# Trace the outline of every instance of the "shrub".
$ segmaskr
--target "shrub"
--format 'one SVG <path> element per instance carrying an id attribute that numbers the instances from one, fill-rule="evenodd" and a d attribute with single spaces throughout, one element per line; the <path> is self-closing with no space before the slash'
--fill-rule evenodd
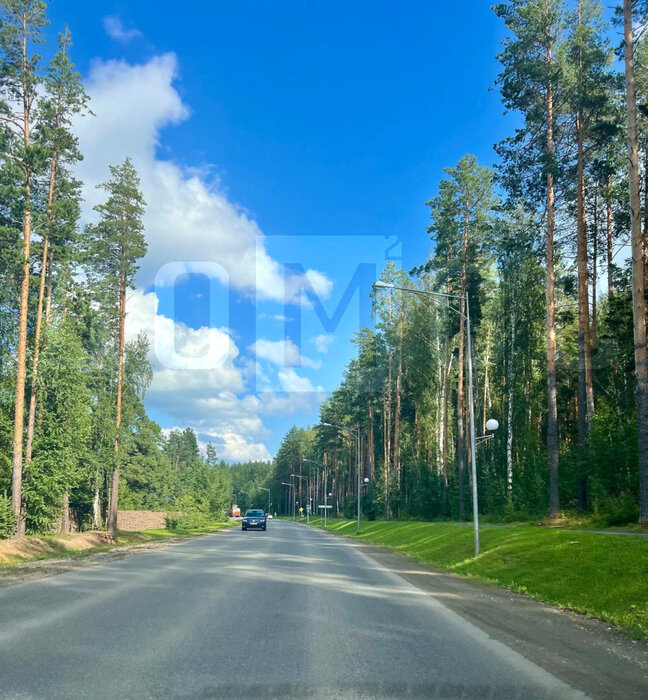
<path id="1" fill-rule="evenodd" d="M 176 501 L 177 510 L 167 514 L 165 521 L 167 529 L 191 529 L 203 527 L 209 524 L 211 520 L 209 510 L 209 505 L 187 493 Z"/>
<path id="2" fill-rule="evenodd" d="M 5 493 L 0 495 L 0 538 L 7 538 L 12 536 L 15 532 L 15 518 L 11 506 L 11 498 Z"/>
<path id="3" fill-rule="evenodd" d="M 601 514 L 607 526 L 624 525 L 638 522 L 639 512 L 637 503 L 633 495 L 625 492 L 615 497 L 611 496 L 603 500 L 600 509 Z"/>

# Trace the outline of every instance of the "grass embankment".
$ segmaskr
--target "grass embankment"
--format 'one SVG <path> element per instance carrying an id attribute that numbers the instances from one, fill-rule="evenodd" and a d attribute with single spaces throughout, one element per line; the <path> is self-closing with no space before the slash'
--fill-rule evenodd
<path id="1" fill-rule="evenodd" d="M 126 546 L 172 538 L 187 537 L 214 532 L 229 526 L 231 522 L 219 522 L 204 527 L 189 529 L 166 529 L 131 532 L 119 531 L 115 535 L 105 532 L 87 532 L 68 535 L 50 535 L 28 536 L 18 540 L 10 539 L 0 540 L 0 568 L 6 568 L 23 562 L 55 558 L 78 558 Z"/>
<path id="2" fill-rule="evenodd" d="M 530 595 L 545 602 L 578 611 L 617 625 L 636 638 L 648 639 L 648 538 L 577 532 L 526 525 L 497 528 L 482 527 L 480 532 L 481 554 L 474 558 L 473 528 L 461 527 L 448 523 L 434 523 L 391 521 L 363 522 L 361 535 L 356 535 L 354 521 L 329 521 L 327 530 L 397 550 L 423 564 Z M 311 519 L 311 525 L 323 527 L 323 519 Z"/>

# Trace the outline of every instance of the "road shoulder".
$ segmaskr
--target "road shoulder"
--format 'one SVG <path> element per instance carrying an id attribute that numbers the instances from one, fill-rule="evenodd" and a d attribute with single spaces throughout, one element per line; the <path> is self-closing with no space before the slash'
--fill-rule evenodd
<path id="1" fill-rule="evenodd" d="M 421 565 L 403 555 L 388 549 L 339 535 L 334 535 L 384 567 L 430 595 L 465 619 L 570 685 L 581 689 L 594 698 L 645 698 L 648 691 L 648 644 L 627 639 L 619 630 L 592 618 L 542 603 L 534 599 L 494 586 L 488 586 Z"/>

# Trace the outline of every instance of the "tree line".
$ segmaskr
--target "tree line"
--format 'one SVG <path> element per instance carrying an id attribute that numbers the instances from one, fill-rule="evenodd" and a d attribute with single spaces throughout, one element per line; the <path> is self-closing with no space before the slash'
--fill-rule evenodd
<path id="1" fill-rule="evenodd" d="M 492 8 L 506 29 L 497 84 L 505 110 L 517 114 L 519 126 L 495 148 L 499 160 L 494 168 L 484 167 L 470 153 L 446 170 L 435 195 L 428 201 L 432 254 L 409 274 L 388 263 L 380 282 L 407 290 L 376 288 L 372 299 L 375 324 L 356 333 L 357 352 L 338 387 L 321 407 L 320 424 L 310 429 L 291 429 L 277 453 L 272 483 L 276 501 L 289 513 L 293 498 L 323 500 L 325 471 L 328 479 L 327 496 L 337 512 L 354 513 L 356 495 L 355 430 L 360 432 L 360 470 L 369 481 L 362 494 L 363 509 L 368 517 L 466 517 L 472 459 L 476 460 L 480 510 L 496 517 L 558 517 L 565 509 L 597 514 L 610 523 L 648 521 L 648 368 L 646 362 L 646 310 L 648 219 L 648 41 L 644 38 L 648 9 L 645 2 L 622 1 L 610 27 L 598 0 L 508 0 Z M 472 455 L 469 438 L 468 343 L 474 358 L 474 400 L 478 435 L 487 435 L 486 421 L 493 416 L 502 425 L 490 441 L 480 442 Z M 466 333 L 468 304 L 473 333 Z M 611 38 L 622 33 L 623 41 L 616 47 Z M 419 292 L 449 295 L 432 298 Z"/>
<path id="2" fill-rule="evenodd" d="M 185 525 L 224 517 L 231 498 L 232 474 L 210 444 L 202 455 L 193 430 L 164 432 L 147 415 L 142 401 L 152 378 L 148 338 L 142 334 L 128 341 L 125 332 L 126 302 L 146 247 L 142 218 L 146 207 L 135 167 L 129 158 L 110 167 L 100 188 L 103 198 L 95 208 L 96 223 L 80 226 L 81 184 L 73 173 L 82 156 L 73 126 L 77 118 L 93 118 L 82 80 L 71 59 L 72 36 L 66 27 L 59 35 L 57 48 L 47 63 L 37 51 L 45 43 L 46 3 L 38 0 L 0 0 L 0 537 L 52 531 L 69 532 L 72 526 L 116 529 L 118 507 L 163 510 Z"/>

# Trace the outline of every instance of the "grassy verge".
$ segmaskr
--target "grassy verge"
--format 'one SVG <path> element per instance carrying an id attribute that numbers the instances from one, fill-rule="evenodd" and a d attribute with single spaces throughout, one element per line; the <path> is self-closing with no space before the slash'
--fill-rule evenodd
<path id="1" fill-rule="evenodd" d="M 473 529 L 442 523 L 383 521 L 363 523 L 361 535 L 355 535 L 355 521 L 329 521 L 327 530 L 397 550 L 422 564 L 436 567 L 483 582 L 494 584 L 535 597 L 545 602 L 587 614 L 618 626 L 635 638 L 648 639 L 648 538 L 587 533 L 535 527 L 525 525 L 502 528 L 482 528 L 481 533 L 481 555 L 473 558 Z M 311 519 L 311 525 L 323 527 L 323 519 Z"/>
<path id="2" fill-rule="evenodd" d="M 189 529 L 164 529 L 133 532 L 120 531 L 113 537 L 104 532 L 96 532 L 76 533 L 68 536 L 58 535 L 49 535 L 29 536 L 19 540 L 0 540 L 0 570 L 4 570 L 20 563 L 39 560 L 59 558 L 80 558 L 126 546 L 181 537 L 189 537 L 214 532 L 230 526 L 231 522 L 216 522 L 204 527 Z"/>

